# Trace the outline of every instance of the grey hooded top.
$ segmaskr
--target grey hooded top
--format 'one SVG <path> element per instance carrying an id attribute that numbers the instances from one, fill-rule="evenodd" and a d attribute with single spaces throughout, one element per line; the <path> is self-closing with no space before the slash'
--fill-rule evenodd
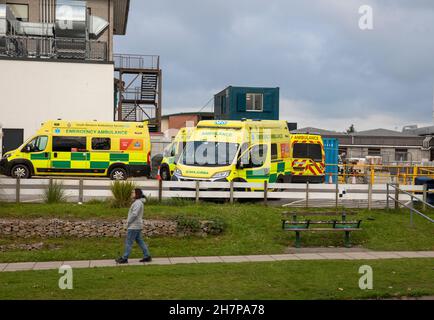
<path id="1" fill-rule="evenodd" d="M 132 230 L 141 230 L 143 227 L 143 223 L 144 203 L 145 199 L 136 199 L 131 206 L 128 213 L 127 224 L 127 229 Z"/>

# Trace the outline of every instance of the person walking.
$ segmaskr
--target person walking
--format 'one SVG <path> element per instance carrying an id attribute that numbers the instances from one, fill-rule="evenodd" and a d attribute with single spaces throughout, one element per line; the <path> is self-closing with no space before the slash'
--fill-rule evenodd
<path id="1" fill-rule="evenodd" d="M 115 260 L 117 263 L 122 264 L 128 263 L 128 258 L 131 252 L 134 241 L 139 245 L 143 252 L 144 258 L 139 261 L 142 262 L 150 262 L 152 259 L 149 250 L 142 237 L 143 220 L 144 204 L 144 198 L 145 198 L 141 189 L 136 188 L 132 194 L 133 202 L 130 208 L 128 213 L 127 224 L 127 235 L 125 245 L 125 250 L 123 256 Z"/>

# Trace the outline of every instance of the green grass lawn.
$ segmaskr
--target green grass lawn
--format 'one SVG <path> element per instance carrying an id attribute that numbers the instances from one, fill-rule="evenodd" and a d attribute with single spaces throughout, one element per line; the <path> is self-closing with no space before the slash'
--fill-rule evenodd
<path id="1" fill-rule="evenodd" d="M 285 210 L 274 207 L 265 207 L 260 204 L 218 204 L 206 203 L 198 205 L 180 201 L 167 204 L 150 204 L 145 207 L 145 217 L 149 219 L 159 218 L 168 219 L 181 215 L 197 217 L 204 220 L 218 217 L 224 220 L 227 225 L 225 232 L 219 236 L 197 237 L 163 237 L 146 239 L 154 257 L 183 256 L 230 255 L 263 254 L 282 254 L 294 241 L 294 233 L 281 231 L 281 213 Z M 355 233 L 352 237 L 352 244 L 374 250 L 434 250 L 434 225 L 418 217 L 414 217 L 414 226 L 410 227 L 408 211 L 364 210 L 351 210 L 355 215 L 349 215 L 347 219 L 362 219 L 362 231 Z M 0 237 L 0 244 L 19 243 L 44 242 L 44 249 L 36 251 L 15 250 L 2 252 L 0 256 L 0 262 L 99 259 L 115 258 L 123 249 L 123 239 L 106 238 L 78 239 L 73 238 L 33 239 L 13 239 Z M 97 203 L 80 205 L 74 204 L 7 204 L 3 202 L 0 206 L 0 218 L 15 218 L 24 219 L 44 217 L 54 217 L 66 219 L 118 219 L 126 217 L 128 209 L 114 209 L 103 203 Z M 320 233 L 307 233 L 302 236 L 302 246 L 307 247 L 343 247 L 343 234 L 323 232 Z M 317 209 L 315 216 L 309 216 L 310 219 L 330 219 L 339 217 L 325 215 L 330 209 Z M 132 257 L 139 257 L 140 253 L 136 245 Z M 304 219 L 302 209 L 293 209 L 299 212 L 299 218 Z"/>
<path id="2" fill-rule="evenodd" d="M 0 299 L 261 299 L 359 299 L 410 296 L 434 296 L 434 259 L 396 259 L 392 260 L 348 261 L 292 261 L 228 264 L 175 265 L 167 266 L 141 266 L 83 269 L 73 269 L 73 290 L 59 290 L 58 285 L 60 275 L 57 270 L 20 272 L 8 272 L 0 273 Z M 373 268 L 373 290 L 361 290 L 358 285 L 361 274 L 358 273 L 359 267 L 366 264 Z"/>

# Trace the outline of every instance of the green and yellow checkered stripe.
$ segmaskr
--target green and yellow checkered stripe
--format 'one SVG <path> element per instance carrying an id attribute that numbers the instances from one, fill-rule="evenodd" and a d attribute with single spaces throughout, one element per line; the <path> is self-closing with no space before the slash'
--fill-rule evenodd
<path id="1" fill-rule="evenodd" d="M 130 165 L 147 165 L 147 161 L 145 159 L 143 154 L 132 154 L 110 153 L 85 153 L 80 152 L 76 153 L 70 153 L 70 160 L 62 159 L 52 161 L 52 168 L 59 169 L 78 169 L 87 167 L 87 161 L 89 161 L 89 169 L 106 169 L 113 163 L 119 162 L 124 163 Z"/>
<path id="2" fill-rule="evenodd" d="M 290 164 L 288 161 L 286 166 L 286 163 L 282 161 L 283 162 L 273 162 L 271 165 L 271 169 L 269 174 L 266 174 L 264 169 L 251 170 L 247 170 L 246 173 L 246 178 L 252 180 L 256 179 L 261 180 L 267 180 L 271 183 L 277 182 L 277 178 L 279 174 L 289 175 L 292 172 L 287 170 L 286 171 L 286 167 L 290 168 Z"/>

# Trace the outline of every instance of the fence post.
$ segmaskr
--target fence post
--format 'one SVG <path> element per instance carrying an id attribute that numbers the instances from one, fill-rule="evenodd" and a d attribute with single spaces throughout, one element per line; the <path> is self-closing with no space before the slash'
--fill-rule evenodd
<path id="1" fill-rule="evenodd" d="M 398 182 L 395 186 L 395 210 L 398 210 L 399 208 L 399 202 L 398 204 L 399 198 L 399 184 Z"/>
<path id="2" fill-rule="evenodd" d="M 386 209 L 389 209 L 389 183 L 387 183 L 386 186 Z"/>
<path id="3" fill-rule="evenodd" d="M 309 181 L 307 181 L 306 184 L 306 208 L 309 208 Z"/>
<path id="4" fill-rule="evenodd" d="M 80 178 L 79 181 L 79 202 L 83 203 L 84 201 L 84 182 L 83 178 Z"/>
<path id="5" fill-rule="evenodd" d="M 267 205 L 268 191 L 268 181 L 264 181 L 264 205 Z"/>
<path id="6" fill-rule="evenodd" d="M 201 183 L 197 180 L 195 184 L 195 189 L 196 203 L 199 203 L 199 183 Z"/>
<path id="7" fill-rule="evenodd" d="M 423 187 L 423 208 L 424 212 L 426 210 L 427 194 L 427 184 L 424 184 Z"/>
<path id="8" fill-rule="evenodd" d="M 234 182 L 232 179 L 230 182 L 230 203 L 233 204 L 234 202 Z"/>
<path id="9" fill-rule="evenodd" d="M 158 201 L 161 202 L 162 200 L 162 189 L 163 189 L 162 187 L 163 183 L 162 179 L 159 179 L 158 182 Z"/>
<path id="10" fill-rule="evenodd" d="M 20 180 L 19 176 L 16 180 L 16 203 L 19 203 L 20 201 Z"/>
<path id="11" fill-rule="evenodd" d="M 416 165 L 413 170 L 413 180 L 412 184 L 415 185 L 415 180 L 418 175 L 418 166 Z"/>
<path id="12" fill-rule="evenodd" d="M 335 197 L 335 207 L 337 213 L 338 210 L 338 202 L 339 192 L 338 181 L 336 181 Z"/>

